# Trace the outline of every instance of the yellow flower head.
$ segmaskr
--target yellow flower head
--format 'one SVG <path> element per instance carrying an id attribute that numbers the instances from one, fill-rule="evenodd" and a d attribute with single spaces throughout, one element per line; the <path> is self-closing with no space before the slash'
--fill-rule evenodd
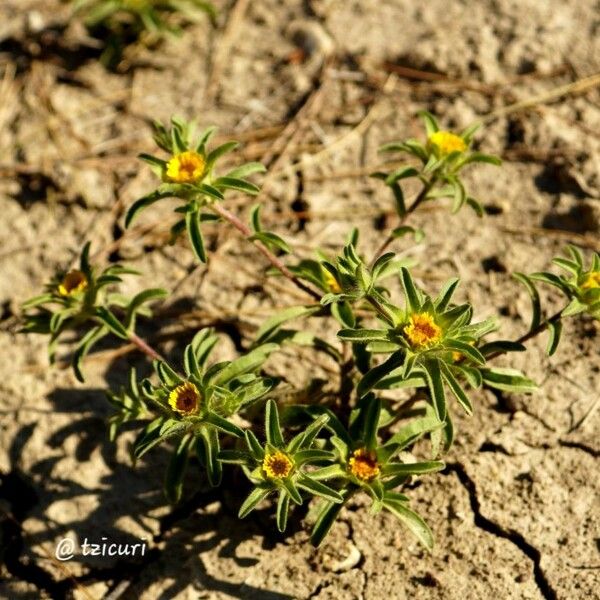
<path id="1" fill-rule="evenodd" d="M 414 349 L 423 349 L 433 346 L 439 342 L 441 338 L 442 332 L 441 328 L 436 324 L 432 316 L 428 313 L 416 313 L 409 316 L 409 324 L 404 329 L 404 334 Z"/>
<path id="2" fill-rule="evenodd" d="M 58 293 L 62 296 L 69 296 L 84 291 L 88 285 L 88 281 L 84 273 L 79 270 L 70 270 L 63 278 L 61 282 L 58 286 Z"/>
<path id="3" fill-rule="evenodd" d="M 332 293 L 338 294 L 342 292 L 342 288 L 336 278 L 326 269 L 322 268 L 324 278 L 327 286 Z"/>
<path id="4" fill-rule="evenodd" d="M 205 173 L 206 165 L 206 161 L 202 155 L 193 151 L 186 151 L 172 157 L 167 163 L 166 176 L 170 181 L 177 183 L 193 183 L 201 179 Z"/>
<path id="5" fill-rule="evenodd" d="M 370 481 L 377 477 L 380 473 L 380 469 L 377 460 L 375 452 L 367 450 L 365 447 L 354 451 L 348 462 L 349 471 L 357 478 L 366 482 Z"/>
<path id="6" fill-rule="evenodd" d="M 190 382 L 185 382 L 171 391 L 168 398 L 168 403 L 174 411 L 182 415 L 187 416 L 197 414 L 200 406 L 201 399 L 200 394 L 196 386 Z"/>
<path id="7" fill-rule="evenodd" d="M 270 454 L 266 454 L 263 461 L 262 466 L 264 474 L 269 478 L 274 479 L 281 479 L 287 477 L 290 473 L 294 465 L 291 459 L 284 453 L 279 450 Z"/>
<path id="8" fill-rule="evenodd" d="M 463 152 L 467 149 L 467 145 L 461 137 L 451 132 L 445 131 L 437 131 L 429 136 L 429 143 L 438 151 L 440 155 L 447 155 L 453 152 Z"/>
<path id="9" fill-rule="evenodd" d="M 581 289 L 595 289 L 600 288 L 600 271 L 593 271 L 588 273 L 582 285 L 581 284 Z"/>

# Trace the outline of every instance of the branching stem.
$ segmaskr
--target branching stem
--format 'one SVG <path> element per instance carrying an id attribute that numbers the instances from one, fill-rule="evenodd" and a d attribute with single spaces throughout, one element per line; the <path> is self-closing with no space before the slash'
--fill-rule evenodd
<path id="1" fill-rule="evenodd" d="M 320 301 L 322 295 L 308 286 L 289 270 L 287 266 L 261 242 L 257 240 L 250 240 L 272 265 L 276 268 L 288 279 L 294 283 L 294 285 L 309 295 L 315 300 Z M 247 238 L 251 238 L 253 233 L 249 226 L 242 221 L 234 214 L 216 202 L 211 207 L 216 213 L 231 224 Z"/>
<path id="2" fill-rule="evenodd" d="M 423 187 L 415 199 L 402 216 L 400 217 L 398 226 L 402 226 L 406 221 L 409 215 L 415 211 L 420 205 L 420 204 L 426 200 L 428 194 L 436 183 L 437 178 L 433 175 L 428 182 L 423 185 Z M 395 237 L 393 234 L 389 234 L 387 237 L 378 249 L 372 259 L 370 266 L 372 267 L 376 260 L 383 254 Z"/>

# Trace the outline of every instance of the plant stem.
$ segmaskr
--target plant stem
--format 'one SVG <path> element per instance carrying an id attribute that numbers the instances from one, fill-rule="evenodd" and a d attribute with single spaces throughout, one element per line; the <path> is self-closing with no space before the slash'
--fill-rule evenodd
<path id="1" fill-rule="evenodd" d="M 423 185 L 423 187 L 415 199 L 406 211 L 400 218 L 398 226 L 402 226 L 406 221 L 409 215 L 415 211 L 422 202 L 426 199 L 427 195 L 434 185 L 436 181 L 436 177 L 434 175 L 428 182 Z M 378 249 L 372 259 L 370 265 L 372 267 L 376 260 L 383 254 L 390 244 L 396 237 L 390 233 Z"/>
<path id="2" fill-rule="evenodd" d="M 128 337 L 129 341 L 135 345 L 139 350 L 154 360 L 163 360 L 162 356 L 147 343 L 134 332 L 130 332 Z"/>
<path id="3" fill-rule="evenodd" d="M 272 265 L 280 271 L 284 276 L 295 284 L 300 289 L 317 301 L 321 301 L 321 295 L 316 291 L 305 284 L 295 275 L 291 272 L 285 264 L 262 243 L 257 240 L 250 240 Z M 226 220 L 245 236 L 246 238 L 250 238 L 253 234 L 252 230 L 242 221 L 235 215 L 219 204 L 215 202 L 211 207 L 217 214 Z"/>
<path id="4" fill-rule="evenodd" d="M 550 324 L 558 322 L 562 317 L 563 308 L 548 318 L 543 321 L 537 326 L 516 340 L 515 341 L 516 343 L 523 344 L 545 331 Z M 490 360 L 506 353 L 506 351 L 499 350 L 486 357 L 486 360 Z"/>

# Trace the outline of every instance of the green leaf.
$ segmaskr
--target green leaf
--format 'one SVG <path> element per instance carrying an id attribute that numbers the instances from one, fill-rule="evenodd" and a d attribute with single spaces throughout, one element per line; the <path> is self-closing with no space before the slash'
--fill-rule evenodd
<path id="1" fill-rule="evenodd" d="M 454 293 L 461 281 L 457 278 L 452 278 L 446 282 L 440 291 L 434 303 L 437 312 L 444 312 L 448 306 Z"/>
<path id="2" fill-rule="evenodd" d="M 343 503 L 343 498 L 341 494 L 335 490 L 306 474 L 302 474 L 298 477 L 297 486 L 312 494 L 323 498 L 331 502 L 338 503 Z"/>
<path id="3" fill-rule="evenodd" d="M 284 532 L 286 528 L 288 517 L 290 498 L 286 491 L 282 490 L 279 493 L 277 508 L 277 527 L 280 532 Z"/>
<path id="4" fill-rule="evenodd" d="M 462 388 L 449 367 L 442 361 L 439 362 L 442 370 L 442 374 L 444 379 L 448 384 L 452 392 L 461 406 L 470 417 L 473 413 L 473 408 L 469 398 Z"/>
<path id="5" fill-rule="evenodd" d="M 259 193 L 260 189 L 259 187 L 242 179 L 224 176 L 226 177 L 221 177 L 213 181 L 213 184 L 217 189 L 221 188 L 230 189 L 243 192 L 250 195 L 255 195 Z"/>
<path id="6" fill-rule="evenodd" d="M 265 453 L 263 448 L 260 444 L 254 433 L 250 429 L 246 429 L 244 432 L 245 437 L 248 448 L 253 457 L 256 461 L 261 462 L 264 460 Z"/>
<path id="7" fill-rule="evenodd" d="M 337 336 L 344 341 L 349 341 L 357 343 L 366 343 L 374 341 L 387 341 L 387 331 L 383 330 L 369 329 L 343 329 L 337 332 Z"/>
<path id="8" fill-rule="evenodd" d="M 291 250 L 288 244 L 279 236 L 271 232 L 258 231 L 248 238 L 250 240 L 254 240 L 262 242 L 267 247 L 272 250 L 279 250 L 285 253 L 290 253 Z"/>
<path id="9" fill-rule="evenodd" d="M 199 432 L 199 438 L 197 446 L 197 450 L 207 470 L 208 479 L 211 486 L 216 487 L 220 484 L 222 476 L 222 465 L 218 458 L 220 451 L 220 445 L 217 430 L 213 427 L 202 427 Z"/>
<path id="10" fill-rule="evenodd" d="M 218 458 L 221 462 L 231 464 L 248 465 L 251 458 L 249 454 L 243 451 L 229 449 L 231 450 L 221 450 L 219 453 Z"/>
<path id="11" fill-rule="evenodd" d="M 96 315 L 102 322 L 113 334 L 122 339 L 128 339 L 129 335 L 126 329 L 111 311 L 104 307 L 96 307 Z"/>
<path id="12" fill-rule="evenodd" d="M 164 298 L 168 296 L 168 291 L 161 288 L 151 288 L 143 291 L 134 296 L 127 307 L 127 313 L 125 321 L 128 329 L 134 325 L 135 321 L 134 319 L 135 315 L 142 305 L 148 302 Z"/>
<path id="13" fill-rule="evenodd" d="M 200 226 L 199 217 L 199 213 L 196 211 L 186 212 L 185 217 L 186 227 L 192 247 L 197 258 L 203 263 L 207 263 L 207 258 Z"/>
<path id="14" fill-rule="evenodd" d="M 228 172 L 225 176 L 231 178 L 242 179 L 256 173 L 265 173 L 266 169 L 264 165 L 260 163 L 256 162 L 249 162 Z"/>
<path id="15" fill-rule="evenodd" d="M 201 379 L 201 374 L 200 370 L 192 344 L 186 346 L 184 353 L 184 371 L 188 377 L 192 376 Z"/>
<path id="16" fill-rule="evenodd" d="M 385 181 L 386 185 L 390 185 L 402 179 L 419 176 L 419 171 L 413 167 L 408 167 L 404 166 L 392 172 L 386 177 Z"/>
<path id="17" fill-rule="evenodd" d="M 435 358 L 427 360 L 424 364 L 424 372 L 425 376 L 431 396 L 433 406 L 438 419 L 443 422 L 446 417 L 446 402 L 441 372 L 440 361 Z"/>
<path id="18" fill-rule="evenodd" d="M 385 377 L 390 374 L 393 370 L 402 365 L 405 360 L 406 352 L 403 350 L 398 350 L 392 354 L 381 364 L 373 368 L 366 373 L 357 385 L 356 390 L 358 397 L 361 398 L 367 394 L 372 389 Z"/>
<path id="19" fill-rule="evenodd" d="M 460 353 L 464 356 L 476 363 L 480 365 L 484 365 L 486 361 L 485 358 L 478 349 L 471 345 L 470 344 L 453 339 L 451 339 L 444 342 L 444 345 L 449 348 Z"/>
<path id="20" fill-rule="evenodd" d="M 324 480 L 340 478 L 347 478 L 347 472 L 343 469 L 341 465 L 337 464 L 333 464 L 328 466 L 317 469 L 310 472 L 310 477 L 315 480 Z"/>
<path id="21" fill-rule="evenodd" d="M 183 483 L 183 479 L 187 465 L 189 453 L 189 447 L 193 439 L 192 435 L 186 435 L 180 441 L 171 458 L 166 474 L 164 488 L 167 499 L 172 503 L 177 503 L 181 498 Z"/>
<path id="22" fill-rule="evenodd" d="M 325 502 L 317 518 L 311 534 L 311 542 L 315 547 L 319 547 L 321 545 L 343 507 L 343 503 Z"/>
<path id="23" fill-rule="evenodd" d="M 259 344 L 269 339 L 269 338 L 282 324 L 298 318 L 308 316 L 322 309 L 318 306 L 295 306 L 277 312 L 263 323 L 257 331 L 255 344 Z"/>
<path id="24" fill-rule="evenodd" d="M 552 321 L 548 323 L 549 338 L 548 342 L 547 351 L 548 356 L 552 356 L 556 352 L 560 339 L 562 331 L 562 322 L 559 320 L 555 321 Z"/>
<path id="25" fill-rule="evenodd" d="M 283 438 L 279 421 L 279 417 L 276 403 L 271 399 L 269 399 L 266 404 L 265 411 L 265 429 L 267 442 L 277 448 L 282 448 L 284 444 Z"/>
<path id="26" fill-rule="evenodd" d="M 163 361 L 155 361 L 154 364 L 155 370 L 161 382 L 164 385 L 168 387 L 174 387 L 179 385 L 184 382 L 181 377 L 166 363 Z"/>
<path id="27" fill-rule="evenodd" d="M 488 368 L 480 370 L 484 383 L 490 387 L 504 391 L 529 393 L 533 392 L 537 389 L 537 385 L 533 381 L 526 377 L 518 370 L 506 368 Z"/>
<path id="28" fill-rule="evenodd" d="M 199 137 L 198 141 L 196 145 L 196 151 L 201 154 L 205 154 L 206 145 L 210 140 L 218 128 L 214 126 L 211 126 L 204 130 L 200 137 Z"/>
<path id="29" fill-rule="evenodd" d="M 163 177 L 162 176 L 167 167 L 167 162 L 151 155 L 143 153 L 138 154 L 138 158 L 149 164 L 151 169 L 153 173 L 159 177 Z"/>
<path id="30" fill-rule="evenodd" d="M 415 242 L 419 242 L 423 240 L 425 236 L 425 234 L 423 230 L 419 228 L 415 228 L 407 225 L 395 228 L 390 235 L 395 238 L 399 238 L 404 236 L 408 234 L 413 234 Z"/>
<path id="31" fill-rule="evenodd" d="M 407 303 L 412 313 L 420 311 L 421 305 L 420 296 L 414 283 L 409 271 L 404 266 L 401 270 L 401 277 Z"/>
<path id="32" fill-rule="evenodd" d="M 186 428 L 186 424 L 180 421 L 163 417 L 158 417 L 147 425 L 140 433 L 136 439 L 133 446 L 133 455 L 137 460 L 158 443 L 171 436 L 181 431 Z"/>
<path id="33" fill-rule="evenodd" d="M 169 197 L 173 197 L 174 193 L 171 189 L 170 191 L 162 192 L 156 191 L 135 201 L 128 210 L 125 217 L 125 227 L 126 229 L 130 227 L 134 220 L 141 211 L 158 201 Z"/>
<path id="34" fill-rule="evenodd" d="M 373 450 L 378 446 L 377 437 L 377 433 L 381 411 L 381 400 L 378 398 L 371 399 L 366 408 L 363 433 L 362 439 L 365 443 L 366 449 Z"/>
<path id="35" fill-rule="evenodd" d="M 486 357 L 497 352 L 503 353 L 514 352 L 522 352 L 526 351 L 526 347 L 522 343 L 506 340 L 496 340 L 482 345 L 479 350 L 484 357 Z"/>
<path id="36" fill-rule="evenodd" d="M 382 470 L 383 475 L 416 475 L 442 471 L 445 467 L 445 463 L 441 461 L 424 461 L 426 462 L 404 463 L 391 463 L 384 466 Z"/>
<path id="37" fill-rule="evenodd" d="M 424 434 L 440 429 L 443 425 L 437 417 L 430 416 L 426 416 L 421 418 L 415 419 L 404 426 L 387 441 L 384 446 L 389 450 L 388 457 L 409 446 L 418 440 Z"/>
<path id="38" fill-rule="evenodd" d="M 89 279 L 91 279 L 92 273 L 92 269 L 89 261 L 89 257 L 91 242 L 87 241 L 82 250 L 80 257 L 80 269 L 85 275 Z"/>
<path id="39" fill-rule="evenodd" d="M 244 502 L 240 508 L 238 514 L 238 518 L 244 518 L 252 511 L 256 508 L 258 504 L 262 501 L 269 495 L 272 490 L 271 488 L 259 487 L 253 489 Z"/>
<path id="40" fill-rule="evenodd" d="M 415 512 L 399 501 L 386 496 L 383 501 L 384 506 L 402 522 L 417 538 L 425 547 L 430 553 L 433 549 L 434 541 L 432 533 L 430 529 L 423 519 Z"/>
<path id="41" fill-rule="evenodd" d="M 97 326 L 88 331 L 82 339 L 72 357 L 72 366 L 77 380 L 83 383 L 84 381 L 84 377 L 81 368 L 81 362 L 94 344 L 107 334 L 107 332 L 105 328 L 101 326 Z"/>
<path id="42" fill-rule="evenodd" d="M 313 448 L 315 449 L 303 449 L 295 452 L 293 456 L 294 463 L 298 466 L 305 465 L 303 464 L 318 462 L 327 460 L 331 462 L 335 457 L 330 451 Z"/>
<path id="43" fill-rule="evenodd" d="M 536 329 L 539 325 L 541 321 L 541 303 L 538 291 L 531 279 L 527 275 L 517 272 L 512 275 L 516 280 L 522 283 L 526 288 L 530 296 L 532 304 L 532 317 L 530 325 L 530 331 Z"/>
<path id="44" fill-rule="evenodd" d="M 439 130 L 439 127 L 436 118 L 428 111 L 423 110 L 418 112 L 418 116 L 423 120 L 426 130 L 426 133 L 428 137 Z"/>
<path id="45" fill-rule="evenodd" d="M 226 433 L 234 436 L 240 438 L 244 438 L 244 431 L 240 428 L 228 420 L 220 416 L 213 412 L 209 412 L 205 417 L 205 421 L 213 425 L 220 430 Z"/>
<path id="46" fill-rule="evenodd" d="M 209 184 L 205 183 L 201 183 L 196 187 L 201 193 L 206 195 L 216 200 L 223 200 L 224 198 L 223 194 L 219 190 L 213 186 Z"/>
<path id="47" fill-rule="evenodd" d="M 256 347 L 242 356 L 231 362 L 216 375 L 212 381 L 216 385 L 223 385 L 232 380 L 246 373 L 252 372 L 263 365 L 266 360 L 271 353 L 278 348 L 278 344 L 268 343 Z"/>
<path id="48" fill-rule="evenodd" d="M 210 152 L 207 157 L 207 169 L 209 169 L 214 165 L 217 160 L 225 154 L 230 152 L 237 147 L 240 143 L 234 141 L 230 141 L 219 146 Z"/>
<path id="49" fill-rule="evenodd" d="M 294 482 L 291 478 L 287 477 L 280 480 L 283 486 L 289 495 L 291 499 L 295 504 L 300 505 L 302 504 L 302 498 Z"/>
<path id="50" fill-rule="evenodd" d="M 495 166 L 499 166 L 502 164 L 502 160 L 499 157 L 478 152 L 472 152 L 460 162 L 458 168 L 461 168 L 471 163 L 485 163 L 490 164 Z"/>

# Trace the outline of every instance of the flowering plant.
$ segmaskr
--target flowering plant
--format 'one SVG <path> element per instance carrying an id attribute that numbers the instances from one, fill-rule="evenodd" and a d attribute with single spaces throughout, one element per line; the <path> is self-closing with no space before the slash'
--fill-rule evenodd
<path id="1" fill-rule="evenodd" d="M 109 67 L 115 67 L 121 60 L 126 47 L 142 38 L 159 39 L 167 34 L 176 35 L 181 34 L 181 25 L 187 21 L 196 21 L 205 13 L 214 21 L 216 17 L 216 11 L 212 3 L 205 0 L 73 0 L 74 14 L 82 16 L 88 29 L 106 44 L 101 60 Z"/>
<path id="2" fill-rule="evenodd" d="M 224 464 L 236 464 L 249 480 L 249 491 L 238 512 L 242 518 L 271 497 L 277 495 L 277 527 L 283 532 L 293 508 L 315 497 L 318 504 L 311 540 L 319 546 L 342 509 L 360 492 L 370 496 L 372 513 L 388 509 L 430 550 L 433 545 L 433 533 L 410 504 L 407 485 L 412 479 L 445 469 L 441 457 L 450 451 L 456 433 L 448 400 L 452 396 L 468 415 L 475 411 L 470 390 L 484 386 L 519 393 L 532 393 L 536 384 L 515 369 L 494 367 L 493 360 L 502 354 L 525 351 L 528 339 L 549 330 L 548 354 L 552 354 L 559 343 L 562 319 L 575 315 L 600 318 L 600 258 L 596 253 L 588 267 L 580 250 L 569 246 L 569 257 L 553 261 L 569 275 L 515 273 L 532 297 L 533 315 L 529 330 L 516 340 L 489 339 L 499 328 L 494 319 L 474 320 L 474 307 L 452 300 L 460 280 L 452 278 L 433 296 L 414 282 L 410 262 L 385 251 L 395 238 L 408 233 L 425 236 L 405 223 L 420 204 L 452 198 L 454 212 L 466 203 L 483 213 L 460 179 L 462 169 L 473 163 L 500 164 L 497 158 L 469 150 L 476 127 L 459 134 L 440 130 L 433 116 L 424 112 L 427 143 L 411 140 L 386 145 L 382 150 L 407 153 L 416 162 L 390 172 L 376 172 L 393 193 L 400 222 L 369 261 L 360 249 L 358 231 L 354 230 L 337 257 L 317 251 L 317 258 L 284 262 L 280 255 L 290 251 L 287 241 L 262 228 L 258 206 L 251 210 L 248 224 L 227 208 L 227 193 L 232 190 L 254 196 L 260 188 L 247 178 L 265 171 L 259 163 L 246 163 L 222 174 L 216 173 L 220 158 L 236 148 L 234 141 L 209 149 L 212 127 L 195 138 L 192 125 L 174 118 L 169 127 L 156 124 L 155 142 L 168 156 L 140 155 L 160 180 L 155 189 L 132 204 L 124 220 L 128 227 L 140 212 L 166 197 L 180 200 L 176 213 L 183 215 L 172 230 L 174 236 L 186 229 L 193 253 L 202 263 L 208 260 L 201 229 L 206 221 L 230 224 L 261 252 L 275 272 L 291 281 L 306 297 L 305 303 L 280 310 L 265 321 L 235 360 L 216 363 L 210 357 L 220 338 L 211 329 L 202 329 L 184 349 L 180 368 L 136 334 L 136 316 L 151 317 L 147 303 L 160 301 L 169 294 L 164 290 L 150 288 L 129 299 L 116 293 L 123 274 L 134 272 L 117 264 L 101 269 L 90 264 L 88 243 L 84 248 L 77 268 L 60 274 L 48 285 L 46 293 L 25 303 L 24 331 L 49 334 L 52 352 L 63 331 L 70 330 L 77 337 L 72 365 L 82 381 L 81 360 L 97 340 L 111 333 L 130 342 L 153 360 L 154 376 L 140 381 L 132 368 L 127 386 L 107 394 L 115 410 L 109 426 L 112 439 L 125 421 L 140 429 L 133 446 L 133 457 L 139 460 L 160 443 L 169 443 L 173 453 L 165 478 L 166 495 L 173 503 L 181 498 L 185 471 L 192 455 L 197 457 L 211 486 L 219 485 Z M 269 359 L 289 344 L 310 347 L 331 357 L 339 364 L 340 380 L 337 389 L 308 390 L 297 402 L 281 378 L 270 375 Z M 550 317 L 543 314 L 537 282 L 557 287 L 566 297 L 566 306 Z M 327 319 L 338 328 L 335 342 L 294 326 L 297 319 Z M 415 200 L 407 206 L 402 185 L 412 177 L 423 185 Z M 256 433 L 262 428 L 258 407 L 264 408 L 264 443 Z M 398 299 L 388 282 L 396 278 L 402 286 Z"/>

